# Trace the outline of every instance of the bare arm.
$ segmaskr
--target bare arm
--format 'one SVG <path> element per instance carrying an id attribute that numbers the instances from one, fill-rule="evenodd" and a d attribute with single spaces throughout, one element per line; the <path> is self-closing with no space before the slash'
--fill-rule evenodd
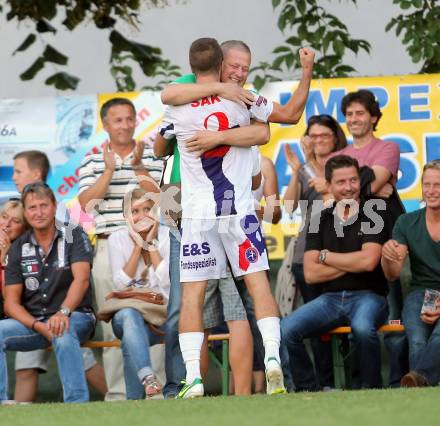
<path id="1" fill-rule="evenodd" d="M 173 144 L 175 143 L 175 139 L 170 140 L 170 141 L 166 139 L 158 133 L 157 133 L 154 144 L 153 148 L 154 154 L 157 157 L 162 157 L 173 154 Z"/>
<path id="2" fill-rule="evenodd" d="M 371 167 L 374 172 L 375 176 L 375 180 L 371 183 L 371 194 L 375 194 L 381 190 L 390 180 L 392 175 L 391 176 L 391 172 L 384 167 L 376 165 Z"/>
<path id="3" fill-rule="evenodd" d="M 69 308 L 73 312 L 81 303 L 89 287 L 90 283 L 90 266 L 89 262 L 83 261 L 72 263 L 71 268 L 72 268 L 73 280 L 71 284 L 67 293 L 66 297 L 62 303 L 62 306 Z"/>
<path id="4" fill-rule="evenodd" d="M 113 169 L 106 168 L 100 177 L 96 181 L 93 185 L 82 192 L 78 195 L 78 199 L 82 209 L 84 212 L 88 213 L 92 212 L 95 206 L 104 198 L 113 175 Z"/>
<path id="5" fill-rule="evenodd" d="M 272 161 L 266 157 L 262 156 L 261 161 L 261 167 L 264 178 L 263 194 L 267 204 L 263 208 L 263 220 L 271 223 L 276 224 L 280 221 L 282 213 L 281 214 L 280 199 L 278 188 L 278 181 L 274 165 Z"/>
<path id="6" fill-rule="evenodd" d="M 397 280 L 400 276 L 401 271 L 406 257 L 408 252 L 407 246 L 403 244 L 399 244 L 396 240 L 389 240 L 383 245 L 382 250 L 381 264 L 386 278 L 390 281 Z"/>
<path id="7" fill-rule="evenodd" d="M 250 147 L 256 145 L 264 145 L 270 140 L 270 130 L 267 124 L 259 122 L 254 122 L 253 125 L 220 131 L 213 131 L 205 130 L 196 132 L 192 138 L 186 140 L 188 151 L 197 153 L 199 155 L 220 145 L 225 145 L 241 147 Z"/>
<path id="8" fill-rule="evenodd" d="M 347 273 L 334 267 L 319 263 L 319 250 L 311 250 L 304 253 L 304 271 L 305 281 L 309 284 L 317 284 L 335 279 L 341 277 Z"/>
<path id="9" fill-rule="evenodd" d="M 360 273 L 361 272 L 370 272 L 374 270 L 380 261 L 382 245 L 376 243 L 364 243 L 361 250 L 347 253 L 342 253 L 328 252 L 325 260 L 325 264 L 346 272 Z"/>
<path id="10" fill-rule="evenodd" d="M 212 82 L 214 83 L 192 84 L 171 84 L 165 87 L 161 94 L 162 103 L 166 105 L 183 105 L 205 97 L 216 95 L 241 104 L 251 104 L 255 98 L 251 91 L 246 90 L 234 83 L 230 83 Z"/>
<path id="11" fill-rule="evenodd" d="M 284 202 L 285 208 L 288 214 L 291 214 L 297 209 L 301 188 L 298 177 L 301 164 L 297 156 L 288 144 L 284 144 L 284 149 L 287 162 L 291 169 L 291 178 L 290 180 L 284 196 Z"/>
<path id="12" fill-rule="evenodd" d="M 72 312 L 80 305 L 90 284 L 90 263 L 86 261 L 79 261 L 71 264 L 71 267 L 73 276 L 73 280 L 70 286 L 65 299 L 61 304 L 61 306 L 66 307 Z M 61 336 L 69 329 L 70 319 L 61 312 L 57 312 L 48 319 L 47 324 L 48 329 L 54 336 Z"/>
<path id="13" fill-rule="evenodd" d="M 253 176 L 252 177 L 252 190 L 254 191 L 258 189 L 260 187 L 262 178 L 261 172 L 260 171 L 257 175 Z"/>
<path id="14" fill-rule="evenodd" d="M 103 156 L 105 164 L 105 169 L 101 176 L 88 188 L 78 195 L 78 199 L 81 206 L 82 210 L 88 213 L 92 212 L 95 206 L 105 197 L 116 166 L 116 161 L 113 152 L 109 150 L 109 144 L 107 141 L 103 147 Z"/>
<path id="15" fill-rule="evenodd" d="M 18 283 L 19 284 L 6 285 L 4 291 L 5 297 L 5 301 L 4 305 L 6 314 L 11 318 L 15 319 L 30 329 L 34 323 L 35 319 L 27 310 L 22 304 L 21 302 L 23 287 L 23 285 Z"/>
<path id="16" fill-rule="evenodd" d="M 313 51 L 307 48 L 303 48 L 299 50 L 300 59 L 302 66 L 302 75 L 297 88 L 288 102 L 283 106 L 274 102 L 273 110 L 269 118 L 269 122 L 297 124 L 300 119 L 306 104 L 309 92 L 310 84 L 312 79 L 314 58 L 315 55 Z"/>

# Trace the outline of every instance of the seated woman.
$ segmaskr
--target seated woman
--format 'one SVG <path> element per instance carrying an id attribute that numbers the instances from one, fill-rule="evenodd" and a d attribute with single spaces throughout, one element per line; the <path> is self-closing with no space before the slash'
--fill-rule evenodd
<path id="1" fill-rule="evenodd" d="M 115 290 L 124 290 L 132 286 L 147 288 L 163 295 L 167 301 L 170 287 L 168 259 L 169 255 L 169 238 L 165 237 L 157 244 L 159 225 L 153 214 L 154 203 L 148 196 L 147 190 L 135 189 L 124 198 L 124 215 L 128 223 L 128 227 L 115 232 L 109 237 L 109 256 Z M 159 343 L 161 337 L 151 331 L 140 312 L 132 308 L 125 308 L 118 311 L 112 319 L 112 325 L 115 335 L 121 340 L 124 363 L 124 371 L 127 399 L 142 399 L 145 390 L 145 399 L 162 398 L 162 385 L 156 377 L 151 366 L 149 346 Z"/>
<path id="2" fill-rule="evenodd" d="M 0 210 L 0 287 L 1 291 L 0 296 L 0 319 L 4 319 L 3 304 L 3 293 L 4 289 L 3 282 L 4 281 L 3 272 L 5 262 L 8 251 L 13 241 L 21 235 L 28 227 L 27 223 L 24 218 L 23 209 L 21 202 L 17 200 L 12 200 L 5 203 L 4 207 Z"/>

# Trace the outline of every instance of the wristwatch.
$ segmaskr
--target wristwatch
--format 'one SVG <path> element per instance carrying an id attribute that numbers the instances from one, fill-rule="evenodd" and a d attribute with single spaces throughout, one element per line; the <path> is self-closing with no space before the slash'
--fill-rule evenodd
<path id="1" fill-rule="evenodd" d="M 323 250 L 321 250 L 319 254 L 319 262 L 320 264 L 324 264 L 326 259 L 327 253 L 330 251 L 326 249 Z"/>
<path id="2" fill-rule="evenodd" d="M 71 310 L 69 308 L 65 307 L 62 306 L 59 310 L 58 312 L 59 312 L 66 316 L 66 317 L 70 317 L 71 315 Z"/>

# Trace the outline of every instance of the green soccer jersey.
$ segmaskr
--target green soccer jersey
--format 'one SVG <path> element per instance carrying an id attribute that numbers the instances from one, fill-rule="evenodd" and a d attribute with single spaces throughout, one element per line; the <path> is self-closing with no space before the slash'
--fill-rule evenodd
<path id="1" fill-rule="evenodd" d="M 180 166 L 180 153 L 179 153 L 177 141 L 174 138 L 173 142 L 174 146 L 173 147 L 173 164 L 170 177 L 170 183 L 181 183 Z M 180 84 L 187 84 L 196 83 L 196 79 L 194 74 L 186 74 L 176 79 L 173 83 Z"/>

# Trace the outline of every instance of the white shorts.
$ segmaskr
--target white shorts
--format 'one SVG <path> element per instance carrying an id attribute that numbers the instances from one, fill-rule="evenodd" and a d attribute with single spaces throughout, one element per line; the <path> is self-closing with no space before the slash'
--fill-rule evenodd
<path id="1" fill-rule="evenodd" d="M 215 219 L 182 219 L 182 234 L 180 254 L 180 276 L 181 282 L 189 282 L 202 281 L 210 279 L 218 279 L 227 277 L 227 258 L 230 263 L 232 272 L 235 277 L 241 276 L 260 271 L 269 269 L 267 251 L 259 221 L 254 212 L 241 217 L 237 216 Z"/>

